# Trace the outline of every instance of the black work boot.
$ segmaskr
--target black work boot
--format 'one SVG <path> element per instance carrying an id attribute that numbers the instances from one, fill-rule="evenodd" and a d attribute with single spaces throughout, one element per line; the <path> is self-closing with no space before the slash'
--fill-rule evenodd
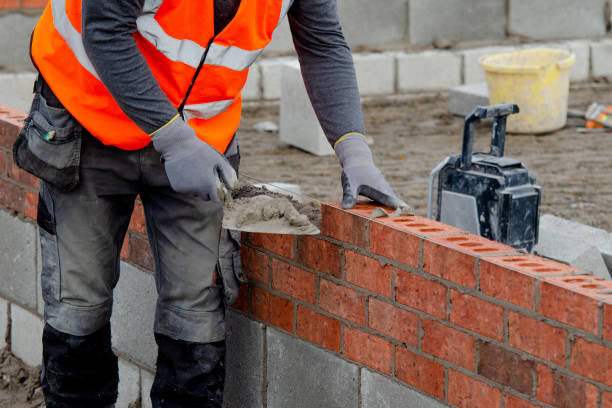
<path id="1" fill-rule="evenodd" d="M 164 335 L 155 333 L 155 338 L 159 349 L 158 353 L 156 373 L 151 392 L 152 404 L 154 408 L 221 408 L 223 403 L 225 342 L 221 341 L 212 343 L 200 343 L 176 340 Z"/>
<path id="2" fill-rule="evenodd" d="M 41 381 L 45 402 L 47 408 L 79 408 L 83 407 L 100 408 L 113 407 L 117 397 L 118 375 L 118 361 L 111 349 L 110 323 L 88 336 L 75 336 L 58 331 L 49 325 L 45 325 L 43 332 L 43 365 L 41 377 Z"/>

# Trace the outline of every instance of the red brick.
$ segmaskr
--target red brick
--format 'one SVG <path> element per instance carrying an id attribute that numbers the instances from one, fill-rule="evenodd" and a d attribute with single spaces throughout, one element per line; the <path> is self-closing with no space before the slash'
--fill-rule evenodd
<path id="1" fill-rule="evenodd" d="M 533 385 L 533 380 L 535 372 L 533 361 L 527 360 L 522 357 L 518 354 L 510 351 L 491 343 L 479 341 L 477 346 L 479 357 L 477 372 L 482 376 L 501 384 L 506 385 L 524 394 L 530 395 Z"/>
<path id="2" fill-rule="evenodd" d="M 241 255 L 241 259 L 243 270 L 246 273 L 249 280 L 258 281 L 268 285 L 270 281 L 269 264 L 269 256 L 266 254 L 257 250 L 243 245 L 240 249 Z"/>
<path id="3" fill-rule="evenodd" d="M 280 234 L 258 234 L 254 233 L 250 235 L 250 241 L 252 245 L 265 249 L 286 258 L 293 259 L 294 255 L 294 247 L 295 237 L 294 235 Z"/>
<path id="4" fill-rule="evenodd" d="M 233 308 L 241 311 L 245 313 L 249 313 L 249 285 L 242 285 L 239 289 L 239 294 L 237 299 L 234 304 L 231 305 Z"/>
<path id="5" fill-rule="evenodd" d="M 434 361 L 414 353 L 402 347 L 396 347 L 396 357 L 395 376 L 399 379 L 428 393 L 440 399 L 444 399 L 444 367 L 440 364 Z"/>
<path id="6" fill-rule="evenodd" d="M 368 290 L 390 298 L 392 295 L 392 266 L 388 265 L 382 266 L 378 260 L 359 254 L 353 251 L 347 250 L 345 253 L 345 262 L 346 280 L 351 283 Z"/>
<path id="7" fill-rule="evenodd" d="M 480 290 L 484 293 L 488 295 L 528 309 L 535 310 L 535 286 L 536 280 L 531 277 L 495 264 L 488 262 L 488 260 L 480 260 L 479 266 L 480 282 Z"/>
<path id="8" fill-rule="evenodd" d="M 612 392 L 603 391 L 602 394 L 602 403 L 601 408 L 612 408 Z"/>
<path id="9" fill-rule="evenodd" d="M 462 231 L 458 228 L 439 222 L 418 216 L 400 216 L 398 217 L 389 217 L 376 219 L 377 222 L 389 225 L 393 227 L 421 237 L 437 236 L 442 235 L 457 234 Z"/>
<path id="10" fill-rule="evenodd" d="M 44 8 L 49 0 L 22 0 L 22 8 Z"/>
<path id="11" fill-rule="evenodd" d="M 475 332 L 487 337 L 495 339 L 503 342 L 504 328 L 504 310 L 502 307 L 470 295 L 461 293 L 455 290 L 451 290 L 451 305 L 450 322 L 453 324 Z"/>
<path id="12" fill-rule="evenodd" d="M 605 346 L 587 341 L 581 338 L 577 338 L 571 346 L 571 352 L 570 367 L 571 371 L 575 372 L 593 380 L 606 384 L 608 386 L 612 386 L 612 349 Z"/>
<path id="13" fill-rule="evenodd" d="M 294 309 L 293 303 L 289 300 L 276 296 L 257 287 L 251 287 L 251 298 L 252 314 L 256 317 L 292 333 L 293 331 Z"/>
<path id="14" fill-rule="evenodd" d="M 360 330 L 345 326 L 344 335 L 344 353 L 346 357 L 387 374 L 391 374 L 392 350 L 392 344 L 382 338 L 364 332 Z"/>
<path id="15" fill-rule="evenodd" d="M 524 400 L 518 397 L 514 396 L 510 394 L 506 394 L 505 404 L 505 408 L 539 408 L 539 406 L 535 405 Z"/>
<path id="16" fill-rule="evenodd" d="M 368 218 L 338 208 L 338 204 L 330 203 L 326 203 L 321 206 L 322 214 L 321 234 L 362 248 L 366 248 L 366 237 Z M 376 207 L 371 206 L 372 209 Z"/>
<path id="17" fill-rule="evenodd" d="M 0 175 L 6 175 L 7 167 L 7 151 L 4 150 L 6 149 L 0 148 Z"/>
<path id="18" fill-rule="evenodd" d="M 23 125 L 23 122 L 26 116 L 25 113 L 4 105 L 0 104 L 0 146 L 11 149 L 13 144 L 17 137 Z M 9 4 L 13 2 L 9 1 L 5 0 Z M 4 7 L 0 6 L 0 8 L 7 8 L 7 6 Z"/>
<path id="19" fill-rule="evenodd" d="M 371 298 L 369 304 L 369 327 L 375 330 L 400 341 L 403 343 L 415 346 L 418 344 L 418 315 L 412 312 L 406 311 L 387 303 Z"/>
<path id="20" fill-rule="evenodd" d="M 37 218 L 38 197 L 38 193 L 30 191 L 25 191 L 25 208 L 24 212 L 26 217 L 36 220 Z"/>
<path id="21" fill-rule="evenodd" d="M 502 393 L 499 389 L 491 387 L 484 383 L 452 369 L 449 369 L 448 396 L 448 402 L 462 408 L 495 408 L 500 406 L 502 399 Z"/>
<path id="22" fill-rule="evenodd" d="M 539 312 L 544 315 L 553 319 L 590 332 L 598 335 L 599 321 L 599 312 L 598 301 L 595 299 L 572 290 L 545 282 L 541 282 L 540 293 Z M 570 277 L 564 279 L 570 280 Z"/>
<path id="23" fill-rule="evenodd" d="M 297 259 L 299 263 L 309 268 L 313 269 L 322 273 L 326 273 L 338 278 L 342 278 L 341 255 L 341 247 L 335 244 L 316 238 L 309 236 L 301 236 L 297 242 Z"/>
<path id="24" fill-rule="evenodd" d="M 597 408 L 598 391 L 596 387 L 580 380 L 557 371 L 538 363 L 537 368 L 538 377 L 537 392 L 537 398 L 541 401 L 560 408 L 573 408 L 577 407 L 592 408 Z"/>
<path id="25" fill-rule="evenodd" d="M 148 240 L 144 237 L 137 234 L 129 234 L 129 243 L 130 251 L 129 260 L 138 265 L 153 272 L 154 268 L 154 260 L 153 256 Z"/>
<path id="26" fill-rule="evenodd" d="M 135 204 L 130 221 L 129 228 L 142 234 L 146 234 L 146 225 L 144 209 L 142 204 L 140 201 L 136 201 Z"/>
<path id="27" fill-rule="evenodd" d="M 123 259 L 128 260 L 129 258 L 129 237 L 130 233 L 128 232 L 127 232 L 124 238 L 122 246 L 120 253 L 120 257 Z"/>
<path id="28" fill-rule="evenodd" d="M 0 9 L 19 8 L 20 4 L 19 5 L 19 0 L 0 0 Z M 1 105 L 0 108 L 2 107 Z"/>
<path id="29" fill-rule="evenodd" d="M 451 248 L 470 255 L 479 257 L 489 255 L 516 254 L 516 249 L 508 246 L 476 235 L 468 234 L 462 234 L 460 235 L 445 235 L 428 237 L 430 241 L 435 242 L 446 247 Z"/>
<path id="30" fill-rule="evenodd" d="M 425 240 L 423 247 L 423 269 L 425 272 L 459 284 L 463 286 L 474 288 L 476 285 L 475 260 L 474 256 L 459 251 L 455 249 L 446 247 L 436 243 Z"/>
<path id="31" fill-rule="evenodd" d="M 503 267 L 536 277 L 559 276 L 564 276 L 576 273 L 578 270 L 570 266 L 536 256 L 527 254 L 522 254 L 520 255 L 516 255 L 504 257 L 490 257 L 486 258 L 487 261 Z"/>
<path id="32" fill-rule="evenodd" d="M 338 285 L 330 281 L 321 279 L 320 283 L 319 298 L 319 305 L 323 310 L 341 317 L 363 326 L 365 326 L 365 296 L 352 289 Z"/>
<path id="33" fill-rule="evenodd" d="M 25 193 L 23 188 L 6 180 L 0 178 L 0 204 L 8 208 L 16 211 L 21 214 L 24 212 Z"/>
<path id="34" fill-rule="evenodd" d="M 447 288 L 440 284 L 429 280 L 409 272 L 397 269 L 396 296 L 397 302 L 422 311 L 431 315 L 442 319 L 446 319 Z"/>
<path id="35" fill-rule="evenodd" d="M 563 366 L 565 359 L 565 348 L 567 332 L 565 330 L 551 326 L 543 322 L 537 321 L 514 312 L 509 312 L 509 337 L 508 341 L 509 345 L 543 359 L 554 363 Z"/>
<path id="36" fill-rule="evenodd" d="M 10 178 L 22 184 L 26 185 L 35 189 L 39 189 L 39 179 L 31 174 L 19 168 L 12 160 L 8 160 L 7 167 L 7 173 Z"/>
<path id="37" fill-rule="evenodd" d="M 298 305 L 297 326 L 297 334 L 307 340 L 320 345 L 328 349 L 338 352 L 340 351 L 341 333 L 341 323 L 337 321 L 314 311 L 306 307 Z"/>
<path id="38" fill-rule="evenodd" d="M 272 259 L 272 264 L 273 288 L 285 294 L 308 303 L 315 303 L 315 275 L 311 273 L 277 259 Z"/>
<path id="39" fill-rule="evenodd" d="M 608 304 L 604 304 L 603 307 L 604 312 L 603 317 L 603 339 L 612 341 L 612 305 Z"/>
<path id="40" fill-rule="evenodd" d="M 408 233 L 377 222 L 370 223 L 370 251 L 374 253 L 397 261 L 417 269 L 418 265 L 418 260 L 419 244 L 420 238 Z"/>
<path id="41" fill-rule="evenodd" d="M 427 353 L 466 368 L 470 370 L 474 370 L 475 338 L 469 335 L 452 328 L 444 326 L 438 323 L 428 319 L 422 319 L 422 326 L 424 334 L 422 340 L 422 350 Z"/>

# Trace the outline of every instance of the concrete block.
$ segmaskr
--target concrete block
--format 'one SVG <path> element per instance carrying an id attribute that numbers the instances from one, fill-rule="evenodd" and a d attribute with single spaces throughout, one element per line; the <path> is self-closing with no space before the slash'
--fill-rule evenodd
<path id="1" fill-rule="evenodd" d="M 130 404 L 134 404 L 140 399 L 140 370 L 137 366 L 119 358 L 119 374 L 118 397 L 114 408 L 130 408 Z"/>
<path id="2" fill-rule="evenodd" d="M 463 85 L 450 89 L 449 100 L 449 109 L 452 114 L 464 117 L 470 114 L 476 106 L 484 106 L 489 104 L 488 88 L 486 82 L 482 82 L 482 83 Z"/>
<path id="3" fill-rule="evenodd" d="M 33 70 L 33 68 L 29 54 L 30 36 L 40 16 L 38 15 L 26 15 L 22 13 L 9 13 L 0 16 L 0 38 L 7 39 L 11 39 L 0 42 L 0 65 L 6 70 L 14 71 Z"/>
<path id="4" fill-rule="evenodd" d="M 420 44 L 430 44 L 437 36 L 463 41 L 504 39 L 506 35 L 506 0 L 482 0 L 460 1 L 436 0 L 411 0 L 409 12 L 409 30 L 411 43 Z"/>
<path id="5" fill-rule="evenodd" d="M 507 52 L 516 50 L 516 47 L 481 47 L 483 48 L 478 48 L 466 50 L 461 53 L 463 60 L 464 84 L 471 84 L 485 82 L 485 77 L 484 72 L 478 63 L 479 59 L 484 56 L 503 52 Z"/>
<path id="6" fill-rule="evenodd" d="M 260 68 L 258 64 L 251 65 L 246 83 L 242 90 L 242 96 L 244 100 L 257 100 L 261 99 L 261 79 Z"/>
<path id="7" fill-rule="evenodd" d="M 387 53 L 383 54 L 376 54 L 354 55 L 354 61 L 359 90 L 361 95 L 366 95 L 389 94 L 394 93 L 395 89 L 395 59 L 393 54 Z"/>
<path id="8" fill-rule="evenodd" d="M 262 81 L 263 98 L 268 100 L 275 99 L 279 99 L 281 96 L 281 78 L 282 66 L 288 62 L 298 61 L 294 58 L 281 57 L 277 58 L 270 58 L 261 61 L 260 66 Z"/>
<path id="9" fill-rule="evenodd" d="M 370 371 L 366 369 L 362 369 L 361 374 L 361 382 L 362 408 L 394 408 L 399 407 L 422 408 L 444 408 L 446 405 L 429 396 L 422 394 L 407 387 L 405 387 L 379 374 Z"/>
<path id="10" fill-rule="evenodd" d="M 9 306 L 8 301 L 0 298 L 0 350 L 7 346 L 7 335 L 9 332 Z"/>
<path id="11" fill-rule="evenodd" d="M 36 289 L 36 242 L 37 230 L 35 225 L 23 221 L 0 209 L 0 253 L 0 293 L 8 299 L 13 300 L 31 309 L 36 309 L 37 294 Z"/>
<path id="12" fill-rule="evenodd" d="M 26 72 L 20 73 L 0 73 L 0 104 L 4 104 L 25 112 L 29 111 L 33 97 L 33 84 L 37 77 L 36 73 Z"/>
<path id="13" fill-rule="evenodd" d="M 605 0 L 585 0 L 581 1 L 569 0 L 509 0 L 508 32 L 536 39 L 577 38 L 595 37 L 604 35 L 606 31 Z"/>
<path id="14" fill-rule="evenodd" d="M 595 247 L 591 247 L 572 261 L 571 266 L 578 268 L 585 272 L 590 273 L 599 278 L 602 279 L 612 280 L 612 275 L 607 266 L 599 249 Z"/>
<path id="15" fill-rule="evenodd" d="M 140 373 L 141 389 L 141 408 L 152 408 L 152 403 L 150 398 L 150 394 L 154 379 L 154 374 L 146 370 L 141 369 Z"/>
<path id="16" fill-rule="evenodd" d="M 155 308 L 157 296 L 155 283 L 152 275 L 144 272 L 129 264 L 122 262 L 120 279 L 114 291 L 114 303 L 111 321 L 112 327 L 112 343 L 114 348 L 151 368 L 154 367 L 157 354 L 157 347 L 154 340 L 153 329 Z"/>
<path id="17" fill-rule="evenodd" d="M 276 330 L 268 328 L 267 333 L 267 344 L 268 348 L 267 363 L 267 377 L 268 381 L 267 396 L 267 406 L 277 408 L 319 407 L 334 408 L 357 408 L 358 388 L 358 369 L 356 365 L 347 362 L 331 353 L 318 348 L 311 344 L 282 333 Z"/>
<path id="18" fill-rule="evenodd" d="M 42 360 L 42 335 L 44 324 L 40 317 L 14 304 L 11 304 L 11 350 L 15 356 L 22 360 L 26 364 L 30 366 L 36 366 L 41 364 Z"/>
<path id="19" fill-rule="evenodd" d="M 602 256 L 609 271 L 612 271 L 612 234 L 606 231 L 568 220 L 548 214 L 540 216 L 539 235 L 539 242 L 534 248 L 535 253 L 570 264 L 575 260 L 579 258 L 593 247 L 597 248 Z"/>
<path id="20" fill-rule="evenodd" d="M 612 40 L 602 40 L 604 41 L 596 42 L 591 44 L 591 62 L 592 74 L 594 78 L 605 77 L 612 77 Z"/>
<path id="21" fill-rule="evenodd" d="M 266 48 L 263 55 L 277 54 L 281 53 L 295 53 L 292 37 L 289 26 L 287 17 L 281 23 L 279 27 L 275 31 L 271 41 Z"/>
<path id="22" fill-rule="evenodd" d="M 263 384 L 264 338 L 264 326 L 251 320 L 237 312 L 227 308 L 226 320 L 227 324 L 227 334 L 226 381 L 224 395 L 224 407 L 229 408 L 263 408 L 262 393 Z"/>
<path id="23" fill-rule="evenodd" d="M 287 63 L 282 66 L 282 94 L 280 106 L 280 121 L 279 132 L 280 140 L 284 142 L 318 156 L 335 154 L 333 150 L 326 138 L 315 114 L 305 89 L 299 66 L 297 62 Z"/>
<path id="24" fill-rule="evenodd" d="M 337 0 L 337 6 L 341 24 L 347 41 L 352 48 L 370 45 L 377 46 L 384 43 L 405 41 L 408 5 L 408 0 L 387 0 L 383 1 L 361 0 Z"/>
<path id="25" fill-rule="evenodd" d="M 444 51 L 427 51 L 422 53 L 402 54 L 397 55 L 398 77 L 398 90 L 402 92 L 421 90 L 432 90 L 447 89 L 461 84 L 461 57 L 453 53 Z"/>

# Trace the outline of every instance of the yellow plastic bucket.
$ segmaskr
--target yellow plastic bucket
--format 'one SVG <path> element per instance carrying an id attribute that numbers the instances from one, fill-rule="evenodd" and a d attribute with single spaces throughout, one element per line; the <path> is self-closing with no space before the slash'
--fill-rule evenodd
<path id="1" fill-rule="evenodd" d="M 562 128 L 566 123 L 569 88 L 569 70 L 575 61 L 575 56 L 567 50 L 536 48 L 485 56 L 479 59 L 480 66 L 484 69 L 488 86 L 490 103 L 495 104 L 509 102 L 517 104 L 521 113 L 508 117 L 507 130 L 511 133 L 546 133 Z"/>

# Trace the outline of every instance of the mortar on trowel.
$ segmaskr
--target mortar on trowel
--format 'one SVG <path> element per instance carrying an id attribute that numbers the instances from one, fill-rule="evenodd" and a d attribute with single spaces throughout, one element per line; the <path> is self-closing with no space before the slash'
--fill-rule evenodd
<path id="1" fill-rule="evenodd" d="M 238 189 L 233 191 L 231 197 L 225 201 L 224 208 L 223 227 L 227 229 L 248 232 L 303 235 L 315 235 L 321 232 L 315 224 L 320 216 L 317 202 L 305 204 L 293 199 L 297 196 L 295 188 L 290 189 L 286 194 L 284 189 L 280 189 L 275 184 L 253 185 L 244 183 Z"/>

